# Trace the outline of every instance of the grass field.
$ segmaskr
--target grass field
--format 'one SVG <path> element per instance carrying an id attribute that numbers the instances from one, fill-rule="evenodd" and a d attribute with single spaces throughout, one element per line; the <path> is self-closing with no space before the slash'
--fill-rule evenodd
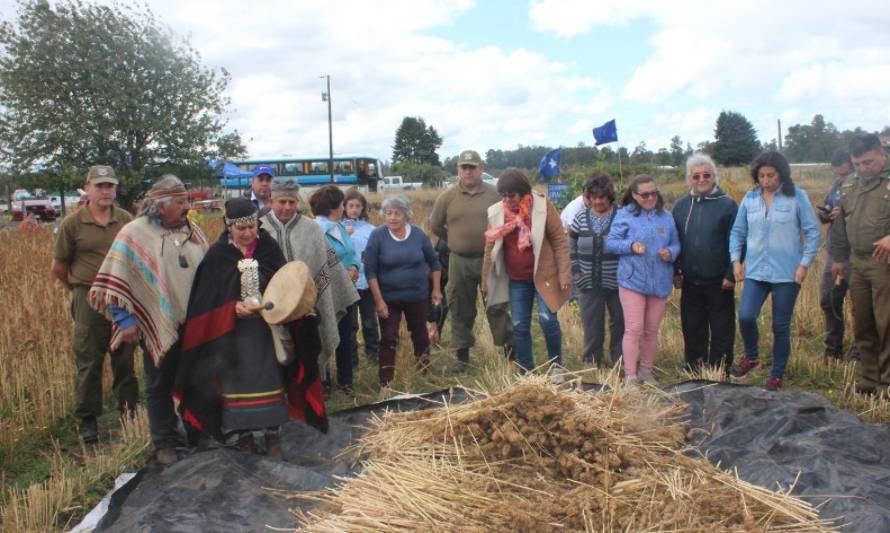
<path id="1" fill-rule="evenodd" d="M 133 422 L 122 425 L 112 408 L 100 420 L 101 445 L 93 451 L 85 450 L 77 439 L 75 418 L 71 415 L 75 369 L 70 348 L 72 329 L 65 290 L 50 280 L 49 269 L 53 236 L 51 228 L 30 232 L 15 230 L 0 231 L 0 248 L 6 256 L 0 268 L 0 305 L 5 309 L 0 327 L 0 531 L 59 531 L 71 526 L 109 489 L 118 473 L 138 469 L 146 460 L 149 446 L 146 420 L 142 412 Z M 852 386 L 856 370 L 855 365 L 821 361 L 822 316 L 818 301 L 818 281 L 823 259 L 822 253 L 804 283 L 795 312 L 792 334 L 793 348 L 785 387 L 820 392 L 837 405 L 851 410 L 869 421 L 890 422 L 890 404 L 854 394 Z M 447 348 L 449 329 L 446 325 L 442 346 L 434 347 L 430 372 L 423 376 L 415 373 L 408 336 L 403 332 L 392 390 L 379 391 L 375 367 L 363 358 L 355 379 L 355 399 L 335 394 L 328 404 L 330 410 L 378 400 L 395 391 L 428 391 L 484 379 L 506 365 L 480 318 L 477 344 L 471 355 L 472 366 L 465 375 L 452 374 L 453 352 Z M 675 290 L 663 325 L 656 362 L 658 379 L 664 384 L 685 379 L 682 361 L 683 343 L 679 325 L 679 295 Z M 571 371 L 584 368 L 580 360 L 583 333 L 576 304 L 570 304 L 559 313 L 563 329 L 565 364 Z M 794 180 L 819 200 L 832 181 L 826 167 L 794 168 Z M 426 228 L 429 209 L 439 190 L 408 193 L 414 202 L 414 222 Z M 742 168 L 724 171 L 724 188 L 737 199 L 751 186 L 750 178 Z M 764 364 L 748 382 L 760 384 L 770 363 L 769 305 L 761 316 Z M 670 203 L 685 192 L 685 184 L 678 181 L 658 183 Z M 534 323 L 535 352 L 542 363 L 543 339 Z M 211 235 L 220 232 L 219 220 L 201 220 Z M 106 400 L 110 394 L 110 372 L 106 369 Z M 741 342 L 736 340 L 736 358 L 741 357 Z M 373 222 L 380 223 L 379 213 L 375 212 Z M 370 199 L 379 206 L 380 195 Z"/>

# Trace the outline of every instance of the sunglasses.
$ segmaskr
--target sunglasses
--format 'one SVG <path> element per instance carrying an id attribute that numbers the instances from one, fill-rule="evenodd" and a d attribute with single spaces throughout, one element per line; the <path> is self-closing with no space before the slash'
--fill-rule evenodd
<path id="1" fill-rule="evenodd" d="M 654 190 L 652 191 L 642 192 L 638 192 L 634 193 L 644 199 L 655 198 L 656 198 L 658 194 L 658 190 Z"/>
<path id="2" fill-rule="evenodd" d="M 691 179 L 695 181 L 712 179 L 713 175 L 711 173 L 707 172 L 703 173 L 698 173 L 691 175 Z"/>

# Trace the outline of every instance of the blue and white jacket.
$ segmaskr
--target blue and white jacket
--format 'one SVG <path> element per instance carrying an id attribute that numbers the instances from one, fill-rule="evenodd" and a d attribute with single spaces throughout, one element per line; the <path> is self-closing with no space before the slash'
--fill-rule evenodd
<path id="1" fill-rule="evenodd" d="M 774 196 L 771 208 L 767 211 L 761 187 L 757 186 L 743 198 L 730 234 L 730 257 L 733 262 L 741 259 L 743 246 L 746 246 L 745 259 L 745 277 L 750 279 L 772 283 L 793 282 L 797 266 L 809 267 L 818 252 L 820 237 L 820 226 L 806 192 L 795 186 L 795 196 L 787 196 L 778 191 Z M 803 233 L 805 243 L 800 242 Z"/>
<path id="2" fill-rule="evenodd" d="M 314 219 L 321 227 L 325 235 L 326 240 L 335 252 L 346 270 L 353 266 L 359 268 L 360 262 L 346 228 L 341 221 L 332 221 L 326 217 L 319 215 Z"/>
<path id="3" fill-rule="evenodd" d="M 365 273 L 365 250 L 371 233 L 376 227 L 365 220 L 358 220 L 344 219 L 344 225 L 350 225 L 354 228 L 351 237 L 355 252 L 360 261 L 359 272 L 359 276 L 356 282 L 356 288 L 359 290 L 368 290 L 369 287 Z"/>
<path id="4" fill-rule="evenodd" d="M 620 209 L 613 222 L 605 244 L 606 253 L 619 255 L 617 280 L 620 287 L 651 296 L 662 298 L 669 296 L 672 290 L 673 276 L 672 262 L 663 262 L 657 251 L 666 247 L 671 253 L 673 261 L 679 256 L 681 247 L 673 217 L 668 211 L 642 210 L 636 216 L 635 206 L 629 205 Z M 634 242 L 641 242 L 645 247 L 645 252 L 641 254 L 633 254 L 631 247 Z"/>

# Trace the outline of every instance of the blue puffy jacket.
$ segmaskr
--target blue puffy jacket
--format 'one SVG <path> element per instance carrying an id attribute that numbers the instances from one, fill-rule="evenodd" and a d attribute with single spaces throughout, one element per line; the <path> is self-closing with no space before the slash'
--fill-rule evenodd
<path id="1" fill-rule="evenodd" d="M 672 259 L 676 259 L 680 253 L 680 243 L 672 215 L 668 211 L 642 210 L 636 215 L 634 206 L 630 205 L 622 208 L 615 217 L 605 244 L 606 252 L 619 255 L 618 276 L 618 286 L 647 295 L 663 298 L 669 296 L 672 290 L 673 274 L 672 262 L 664 262 L 658 254 L 658 250 L 665 248 L 670 250 Z M 634 242 L 641 242 L 645 247 L 645 252 L 639 255 L 632 252 L 631 247 Z"/>

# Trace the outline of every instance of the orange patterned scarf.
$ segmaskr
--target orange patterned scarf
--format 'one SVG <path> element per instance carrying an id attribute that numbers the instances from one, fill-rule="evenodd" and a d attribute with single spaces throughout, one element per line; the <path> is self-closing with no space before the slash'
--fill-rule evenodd
<path id="1" fill-rule="evenodd" d="M 529 193 L 521 198 L 515 211 L 503 200 L 504 216 L 505 223 L 503 225 L 490 229 L 485 232 L 486 239 L 491 242 L 501 239 L 508 234 L 518 228 L 519 232 L 517 245 L 519 250 L 523 250 L 531 246 L 530 233 L 532 198 Z"/>

